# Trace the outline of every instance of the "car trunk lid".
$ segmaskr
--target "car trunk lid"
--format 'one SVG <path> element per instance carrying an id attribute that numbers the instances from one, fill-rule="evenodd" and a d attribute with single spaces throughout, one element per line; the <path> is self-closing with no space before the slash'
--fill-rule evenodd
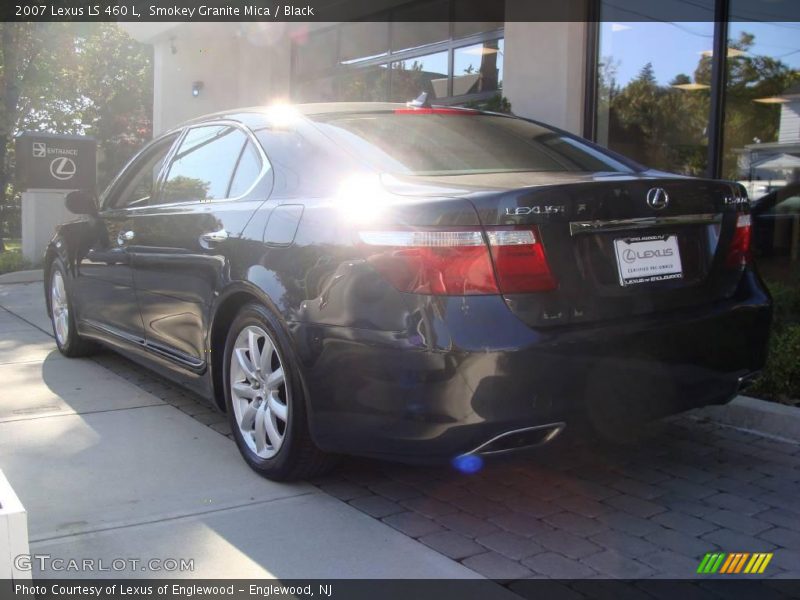
<path id="1" fill-rule="evenodd" d="M 500 228 L 533 229 L 543 245 L 549 267 L 558 284 L 553 290 L 504 295 L 510 309 L 531 326 L 555 326 L 663 312 L 724 299 L 734 294 L 741 275 L 741 265 L 730 265 L 730 255 L 737 243 L 737 219 L 746 202 L 738 185 L 724 182 L 647 173 L 640 175 L 514 173 L 437 177 L 415 177 L 384 183 L 398 194 L 416 187 L 412 183 L 449 195 L 470 198 L 487 233 Z"/>

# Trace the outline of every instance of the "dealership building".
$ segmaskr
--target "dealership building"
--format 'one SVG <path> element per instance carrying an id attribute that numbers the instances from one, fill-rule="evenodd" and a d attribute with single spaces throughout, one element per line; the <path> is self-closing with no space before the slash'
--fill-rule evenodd
<path id="1" fill-rule="evenodd" d="M 136 39 L 154 46 L 154 133 L 158 133 L 192 117 L 229 108 L 282 102 L 377 101 L 409 101 L 425 90 L 434 103 L 484 106 L 543 121 L 586 137 L 654 167 L 687 174 L 720 176 L 747 182 L 754 196 L 798 179 L 800 171 L 800 23 L 784 20 L 792 2 L 777 0 L 664 0 L 660 7 L 689 6 L 693 14 L 678 21 L 667 20 L 670 11 L 648 14 L 643 4 L 626 0 L 586 0 L 573 21 L 520 21 L 530 6 L 525 0 L 507 0 L 501 21 L 461 21 L 458 0 L 426 0 L 414 2 L 384 1 L 369 3 L 363 18 L 384 20 L 331 23 L 244 22 L 240 23 L 129 23 L 121 25 Z"/>

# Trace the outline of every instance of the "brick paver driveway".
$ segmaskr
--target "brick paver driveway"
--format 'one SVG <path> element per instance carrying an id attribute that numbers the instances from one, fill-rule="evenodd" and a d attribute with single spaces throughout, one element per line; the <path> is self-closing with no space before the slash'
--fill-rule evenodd
<path id="1" fill-rule="evenodd" d="M 799 578 L 800 569 L 800 446 L 721 426 L 685 415 L 654 425 L 641 443 L 624 448 L 565 440 L 523 457 L 488 462 L 478 474 L 463 475 L 448 467 L 416 467 L 346 457 L 334 473 L 316 482 L 323 490 L 488 577 L 509 582 L 530 577 L 571 578 L 596 577 L 624 578 L 693 577 L 705 552 L 775 552 L 764 576 Z M 227 420 L 205 402 L 118 356 L 108 353 L 95 360 L 228 436 Z"/>
<path id="2" fill-rule="evenodd" d="M 325 491 L 486 576 L 507 582 L 513 591 L 516 580 L 534 577 L 565 578 L 618 578 L 693 577 L 701 558 L 708 552 L 775 552 L 764 576 L 800 579 L 800 444 L 778 441 L 684 415 L 658 425 L 637 445 L 623 449 L 567 439 L 523 457 L 488 462 L 478 474 L 463 475 L 448 467 L 412 467 L 360 459 L 345 458 L 337 471 L 315 483 Z M 225 417 L 213 411 L 209 404 L 111 352 L 95 356 L 97 362 L 189 414 L 224 435 L 229 435 Z"/>

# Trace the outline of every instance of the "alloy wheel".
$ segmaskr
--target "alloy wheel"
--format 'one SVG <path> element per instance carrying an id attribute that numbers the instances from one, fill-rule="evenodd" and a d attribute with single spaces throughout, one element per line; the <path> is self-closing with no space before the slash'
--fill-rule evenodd
<path id="1" fill-rule="evenodd" d="M 58 342 L 62 346 L 66 345 L 69 334 L 69 308 L 63 276 L 59 270 L 55 270 L 51 282 L 50 296 L 51 302 L 51 314 L 54 326 L 55 334 Z"/>
<path id="2" fill-rule="evenodd" d="M 271 458 L 277 454 L 283 444 L 288 428 L 290 391 L 285 379 L 283 363 L 269 334 L 261 327 L 251 325 L 242 329 L 236 339 L 230 359 L 230 390 L 235 418 L 243 439 L 250 449 L 261 458 Z"/>

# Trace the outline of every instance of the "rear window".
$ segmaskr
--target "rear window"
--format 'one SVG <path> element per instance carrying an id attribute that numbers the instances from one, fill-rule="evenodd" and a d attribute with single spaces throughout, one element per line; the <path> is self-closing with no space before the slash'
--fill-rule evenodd
<path id="1" fill-rule="evenodd" d="M 456 114 L 452 112 L 415 114 L 401 110 L 397 112 L 316 115 L 312 117 L 323 132 L 337 143 L 348 147 L 363 159 L 384 172 L 419 175 L 448 175 L 509 172 L 612 172 L 629 173 L 634 170 L 624 163 L 576 139 L 545 127 L 519 119 L 475 113 Z"/>

